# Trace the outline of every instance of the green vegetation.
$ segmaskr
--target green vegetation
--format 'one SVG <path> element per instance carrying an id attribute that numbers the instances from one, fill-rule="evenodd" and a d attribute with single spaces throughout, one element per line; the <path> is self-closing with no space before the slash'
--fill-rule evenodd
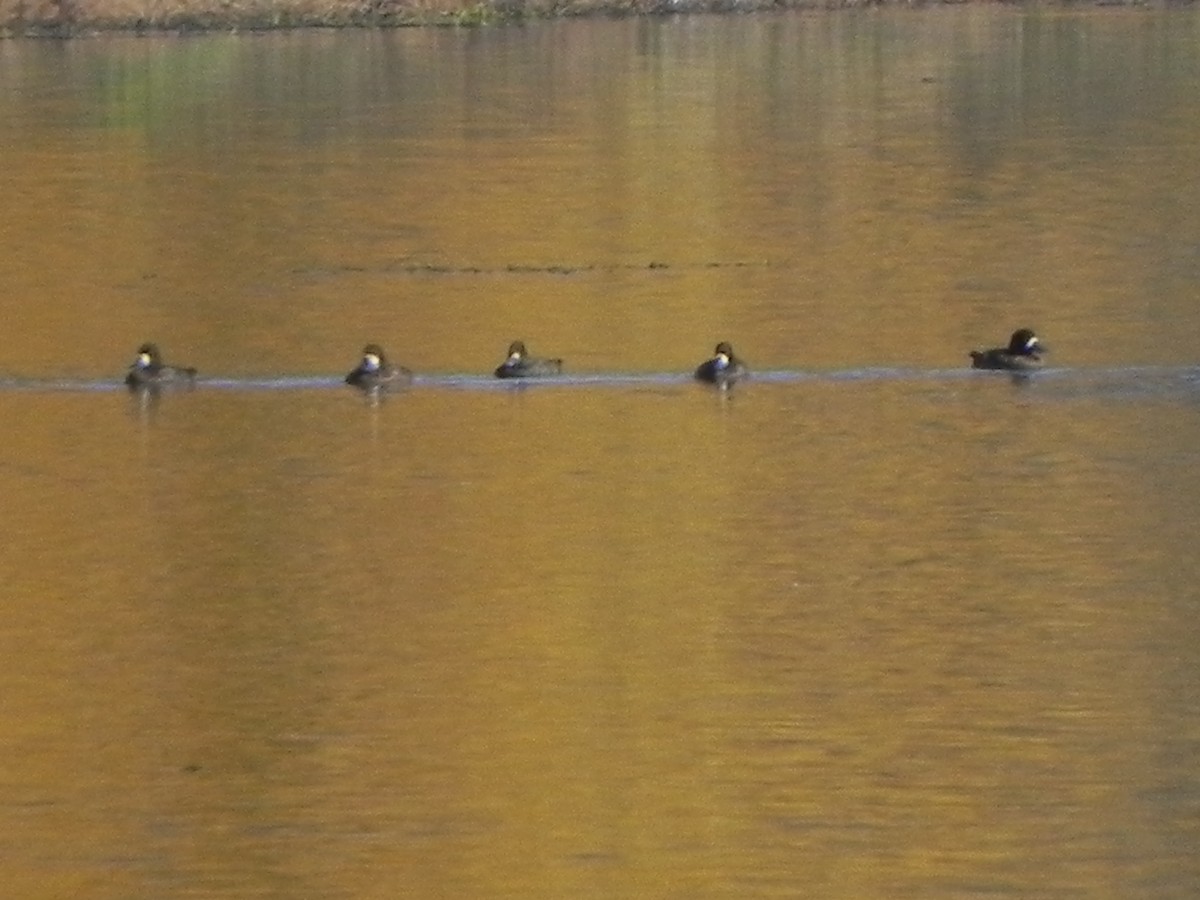
<path id="1" fill-rule="evenodd" d="M 399 27 L 423 25 L 466 27 L 557 17 L 596 15 L 667 15 L 690 12 L 746 12 L 786 9 L 827 9 L 887 5 L 919 6 L 964 0 L 0 0 L 0 37 L 72 37 L 107 31 L 178 33 L 221 30 L 266 30 L 305 27 Z M 1144 0 L 1090 0 L 1088 4 L 1145 6 Z M 1169 4 L 1179 0 L 1161 0 Z"/>

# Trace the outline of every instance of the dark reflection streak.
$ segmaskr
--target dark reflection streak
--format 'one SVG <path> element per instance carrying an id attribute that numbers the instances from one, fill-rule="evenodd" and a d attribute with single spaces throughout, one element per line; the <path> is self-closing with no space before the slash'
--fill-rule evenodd
<path id="1" fill-rule="evenodd" d="M 375 386 L 368 388 L 354 388 L 355 392 L 361 395 L 362 400 L 367 407 L 373 409 L 378 409 L 384 401 L 386 392 L 382 390 L 380 386 Z"/>
<path id="2" fill-rule="evenodd" d="M 369 410 L 370 422 L 370 440 L 372 447 L 378 447 L 380 422 L 380 408 L 384 400 L 382 391 L 377 387 L 366 392 L 365 400 Z"/>
<path id="3" fill-rule="evenodd" d="M 152 425 L 156 417 L 160 396 L 159 392 L 147 387 L 138 387 L 129 390 L 130 401 L 129 406 L 131 415 L 143 426 Z"/>
<path id="4" fill-rule="evenodd" d="M 144 466 L 150 461 L 150 450 L 151 430 L 154 424 L 159 405 L 160 395 L 158 391 L 145 387 L 129 389 L 129 407 L 130 415 L 138 422 L 138 446 L 140 453 L 140 462 Z"/>
<path id="5" fill-rule="evenodd" d="M 349 264 L 328 266 L 297 267 L 292 270 L 292 275 L 327 275 L 383 272 L 422 275 L 470 275 L 493 276 L 499 274 L 515 274 L 519 275 L 538 274 L 564 276 L 596 272 L 607 273 L 626 271 L 656 271 L 673 270 L 680 271 L 747 268 L 775 268 L 792 264 L 768 260 L 748 261 L 729 261 L 714 260 L 690 263 L 671 263 L 655 261 L 644 263 L 604 264 L 587 263 L 579 264 L 509 264 L 499 267 L 490 267 L 461 264 L 420 263 L 410 262 L 383 263 L 375 266 Z"/>
<path id="6" fill-rule="evenodd" d="M 17 463 L 10 461 L 1 461 L 0 466 L 0 472 L 18 475 L 29 478 L 50 479 L 59 483 L 87 487 L 92 485 L 92 480 L 79 477 L 72 477 L 22 463 Z"/>
<path id="7" fill-rule="evenodd" d="M 720 410 L 723 416 L 728 414 L 734 402 L 733 398 L 735 391 L 739 388 L 735 384 L 726 382 L 715 387 L 708 385 L 702 386 L 712 391 L 717 395 Z"/>

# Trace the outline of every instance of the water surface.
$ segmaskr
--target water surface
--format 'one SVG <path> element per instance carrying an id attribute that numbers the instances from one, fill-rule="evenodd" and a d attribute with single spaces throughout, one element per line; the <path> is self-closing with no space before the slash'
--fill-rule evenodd
<path id="1" fill-rule="evenodd" d="M 0 44 L 0 302 L 6 334 L 0 359 L 0 579 L 7 603 L 0 624 L 0 875 L 22 897 L 1192 897 L 1200 887 L 1200 702 L 1194 509 L 1200 490 L 1200 187 L 1200 18 L 1193 12 L 970 9 L 558 23 L 512 28 Z M 1028 380 L 966 370 L 966 353 L 1028 323 L 1053 347 L 1054 368 Z M 196 390 L 137 398 L 118 383 L 138 344 L 149 338 L 203 375 Z M 411 389 L 369 399 L 339 383 L 370 340 L 419 373 Z M 568 378 L 524 387 L 487 378 L 513 338 L 567 360 Z M 759 374 L 726 393 L 687 377 L 718 340 L 731 340 Z"/>

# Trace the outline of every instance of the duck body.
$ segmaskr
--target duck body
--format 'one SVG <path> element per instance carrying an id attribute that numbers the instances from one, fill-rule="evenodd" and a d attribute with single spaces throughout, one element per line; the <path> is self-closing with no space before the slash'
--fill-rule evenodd
<path id="1" fill-rule="evenodd" d="M 146 343 L 139 346 L 134 363 L 130 366 L 124 380 L 125 384 L 132 388 L 148 388 L 178 386 L 189 386 L 194 383 L 197 373 L 195 368 L 174 366 L 163 363 L 160 352 L 154 343 Z"/>
<path id="2" fill-rule="evenodd" d="M 526 346 L 520 341 L 515 341 L 509 346 L 507 359 L 494 371 L 495 377 L 503 379 L 553 376 L 561 374 L 564 360 L 557 358 L 539 358 L 528 356 Z"/>
<path id="3" fill-rule="evenodd" d="M 1023 328 L 1014 332 L 1007 347 L 1000 347 L 971 351 L 972 367 L 978 369 L 1023 372 L 1035 371 L 1045 366 L 1041 355 L 1046 352 L 1033 330 Z"/>
<path id="4" fill-rule="evenodd" d="M 404 386 L 412 382 L 413 373 L 409 369 L 391 363 L 382 348 L 377 344 L 368 344 L 363 350 L 363 355 L 359 365 L 344 378 L 346 383 L 366 390 Z"/>
<path id="5" fill-rule="evenodd" d="M 713 358 L 707 360 L 700 364 L 695 371 L 694 377 L 698 380 L 708 383 L 720 385 L 729 385 L 748 374 L 748 369 L 742 360 L 735 355 L 732 346 L 727 342 L 721 342 L 715 348 Z"/>

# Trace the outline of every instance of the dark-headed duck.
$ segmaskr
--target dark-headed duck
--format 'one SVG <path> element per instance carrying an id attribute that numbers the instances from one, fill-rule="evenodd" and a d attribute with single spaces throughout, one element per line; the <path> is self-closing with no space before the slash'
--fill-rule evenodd
<path id="1" fill-rule="evenodd" d="M 407 385 L 411 382 L 413 373 L 408 369 L 389 362 L 384 351 L 380 345 L 372 343 L 364 347 L 361 360 L 357 367 L 346 376 L 345 382 L 360 388 L 368 390 L 378 388 Z"/>
<path id="2" fill-rule="evenodd" d="M 125 384 L 133 388 L 144 387 L 161 387 L 175 385 L 191 385 L 194 381 L 197 373 L 195 368 L 173 366 L 163 363 L 159 350 L 154 343 L 144 343 L 138 349 L 134 363 L 130 366 L 124 380 Z"/>
<path id="3" fill-rule="evenodd" d="M 971 351 L 972 367 L 978 369 L 1018 371 L 1033 371 L 1043 367 L 1042 354 L 1047 351 L 1040 343 L 1035 333 L 1030 329 L 1023 328 L 1014 332 L 1007 347 L 998 347 L 985 350 Z"/>
<path id="4" fill-rule="evenodd" d="M 713 357 L 700 364 L 695 371 L 695 378 L 712 384 L 727 385 L 748 374 L 748 370 L 743 361 L 736 357 L 730 343 L 722 342 L 716 345 Z"/>
<path id="5" fill-rule="evenodd" d="M 560 358 L 537 358 L 527 355 L 527 349 L 522 341 L 515 341 L 510 344 L 506 360 L 494 372 L 496 378 L 516 378 L 548 376 L 561 374 L 563 362 Z"/>

